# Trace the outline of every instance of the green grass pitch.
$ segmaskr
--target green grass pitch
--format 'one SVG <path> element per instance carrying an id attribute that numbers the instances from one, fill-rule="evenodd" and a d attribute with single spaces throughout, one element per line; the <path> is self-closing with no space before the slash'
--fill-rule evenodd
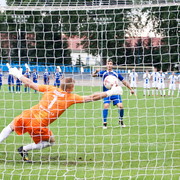
<path id="1" fill-rule="evenodd" d="M 142 89 L 138 89 L 138 97 L 131 96 L 125 91 L 123 97 L 123 101 L 125 112 L 124 121 L 127 127 L 123 128 L 118 126 L 118 117 L 117 108 L 111 105 L 108 121 L 108 129 L 103 131 L 102 127 L 101 112 L 103 108 L 102 101 L 93 102 L 84 104 L 78 104 L 71 107 L 57 120 L 48 127 L 52 130 L 56 140 L 56 145 L 50 148 L 43 149 L 42 151 L 37 151 L 29 152 L 30 158 L 35 162 L 32 164 L 27 164 L 21 161 L 21 158 L 17 152 L 17 148 L 21 146 L 32 142 L 30 136 L 26 134 L 22 136 L 18 136 L 13 132 L 0 146 L 0 179 L 25 180 L 37 179 L 42 180 L 52 179 L 63 180 L 86 180 L 84 179 L 93 180 L 142 180 L 178 180 L 180 175 L 180 112 L 180 97 L 166 97 L 154 96 L 146 97 L 142 96 Z M 40 93 L 34 94 L 34 92 L 17 94 L 7 92 L 7 86 L 0 92 L 0 131 L 11 122 L 14 117 L 20 114 L 22 110 L 27 109 L 38 102 L 42 94 Z M 88 87 L 76 86 L 75 92 L 82 95 L 90 94 L 101 90 L 101 87 Z"/>

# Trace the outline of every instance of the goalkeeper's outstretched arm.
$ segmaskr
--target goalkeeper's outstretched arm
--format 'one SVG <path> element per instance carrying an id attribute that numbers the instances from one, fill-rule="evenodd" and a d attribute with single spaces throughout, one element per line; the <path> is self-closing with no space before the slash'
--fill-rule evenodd
<path id="1" fill-rule="evenodd" d="M 84 96 L 84 102 L 90 102 L 100 100 L 100 99 L 114 95 L 122 95 L 123 93 L 123 91 L 121 87 L 119 86 L 114 86 L 111 88 L 112 89 L 105 92 L 96 93 L 88 96 Z"/>
<path id="2" fill-rule="evenodd" d="M 38 91 L 38 84 L 34 83 L 31 79 L 27 78 L 24 76 L 23 76 L 21 71 L 16 68 L 10 68 L 9 70 L 9 74 L 10 74 L 22 81 L 26 86 Z"/>
<path id="3" fill-rule="evenodd" d="M 20 79 L 27 87 L 31 87 L 30 88 L 38 91 L 38 84 L 33 82 L 31 79 L 27 78 L 26 77 L 22 75 Z"/>

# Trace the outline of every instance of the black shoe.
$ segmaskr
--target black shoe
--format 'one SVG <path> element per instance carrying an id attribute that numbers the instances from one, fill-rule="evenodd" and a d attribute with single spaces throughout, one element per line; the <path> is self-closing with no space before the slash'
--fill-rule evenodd
<path id="1" fill-rule="evenodd" d="M 23 150 L 23 146 L 22 146 L 18 148 L 18 151 L 19 153 L 22 157 L 25 162 L 31 163 L 33 162 L 29 160 L 27 151 Z"/>
<path id="2" fill-rule="evenodd" d="M 104 123 L 103 125 L 103 129 L 107 129 L 107 123 Z"/>
<path id="3" fill-rule="evenodd" d="M 118 122 L 119 126 L 120 124 L 122 128 L 123 126 L 123 128 L 126 127 L 126 126 L 123 121 L 124 120 L 119 120 Z"/>

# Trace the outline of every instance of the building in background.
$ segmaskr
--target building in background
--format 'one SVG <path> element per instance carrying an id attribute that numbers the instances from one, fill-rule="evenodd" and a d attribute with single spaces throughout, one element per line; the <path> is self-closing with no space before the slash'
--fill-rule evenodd
<path id="1" fill-rule="evenodd" d="M 71 49 L 71 53 L 72 63 L 74 65 L 99 65 L 100 63 L 101 57 L 99 56 L 93 56 L 93 55 L 88 53 L 84 50 L 82 45 L 79 45 L 83 39 L 78 37 L 79 36 L 76 36 L 68 38 L 68 45 L 69 47 L 67 48 Z"/>

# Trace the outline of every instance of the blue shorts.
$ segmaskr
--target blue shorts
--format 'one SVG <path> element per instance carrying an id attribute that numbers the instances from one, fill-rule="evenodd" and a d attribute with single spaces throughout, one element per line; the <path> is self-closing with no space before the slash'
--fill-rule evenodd
<path id="1" fill-rule="evenodd" d="M 44 83 L 45 85 L 49 85 L 49 80 L 48 79 L 44 79 Z"/>
<path id="2" fill-rule="evenodd" d="M 37 79 L 33 79 L 33 82 L 36 83 L 37 83 Z"/>
<path id="3" fill-rule="evenodd" d="M 16 81 L 16 85 L 20 86 L 21 84 L 22 86 L 22 83 L 18 78 Z"/>
<path id="4" fill-rule="evenodd" d="M 54 86 L 60 86 L 60 80 L 58 79 L 56 79 L 54 83 Z"/>
<path id="5" fill-rule="evenodd" d="M 106 103 L 110 104 L 111 101 L 113 101 L 113 105 L 117 105 L 118 103 L 122 103 L 122 100 L 120 95 L 112 95 L 114 96 L 106 97 L 104 99 L 104 105 Z"/>
<path id="6" fill-rule="evenodd" d="M 14 79 L 10 80 L 8 80 L 8 85 L 14 85 Z"/>

